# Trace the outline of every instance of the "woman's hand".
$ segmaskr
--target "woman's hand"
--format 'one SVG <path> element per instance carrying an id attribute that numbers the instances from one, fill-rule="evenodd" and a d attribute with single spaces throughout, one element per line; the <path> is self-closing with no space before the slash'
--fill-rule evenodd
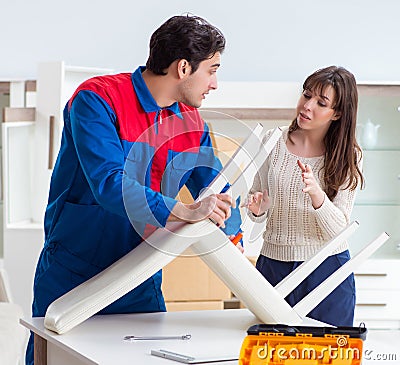
<path id="1" fill-rule="evenodd" d="M 318 209 L 323 203 L 325 198 L 325 194 L 316 180 L 312 170 L 309 165 L 305 165 L 299 160 L 297 160 L 298 165 L 300 168 L 302 173 L 301 174 L 302 180 L 305 185 L 302 190 L 304 193 L 308 193 L 312 201 L 312 204 L 315 209 Z"/>
<path id="2" fill-rule="evenodd" d="M 271 204 L 268 192 L 266 189 L 262 192 L 256 192 L 253 194 L 248 194 L 247 199 L 242 206 L 243 206 L 250 210 L 254 215 L 259 216 L 263 215 L 269 208 Z"/>

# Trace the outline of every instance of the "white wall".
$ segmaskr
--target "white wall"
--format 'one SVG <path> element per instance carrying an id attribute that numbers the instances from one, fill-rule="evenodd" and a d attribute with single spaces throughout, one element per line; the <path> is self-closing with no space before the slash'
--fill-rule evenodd
<path id="1" fill-rule="evenodd" d="M 204 17 L 219 27 L 226 35 L 228 43 L 219 75 L 221 81 L 302 81 L 312 70 L 331 64 L 340 64 L 352 70 L 358 80 L 400 80 L 400 58 L 399 27 L 400 1 L 394 0 L 290 0 L 286 1 L 252 0 L 237 2 L 230 0 L 213 0 L 191 1 L 172 0 L 166 1 L 101 0 L 94 1 L 82 0 L 58 1 L 54 0 L 0 0 L 1 23 L 0 42 L 0 78 L 24 77 L 35 78 L 37 63 L 42 61 L 65 60 L 69 65 L 109 67 L 119 71 L 129 71 L 144 63 L 147 57 L 149 36 L 160 24 L 172 15 L 190 12 Z"/>

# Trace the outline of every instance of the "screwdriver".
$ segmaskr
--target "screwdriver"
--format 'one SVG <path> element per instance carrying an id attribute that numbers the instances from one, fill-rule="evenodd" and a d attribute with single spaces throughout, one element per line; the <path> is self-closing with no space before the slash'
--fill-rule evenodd
<path id="1" fill-rule="evenodd" d="M 189 340 L 191 337 L 190 333 L 185 335 L 173 336 L 125 336 L 124 339 L 126 341 L 147 340 Z"/>

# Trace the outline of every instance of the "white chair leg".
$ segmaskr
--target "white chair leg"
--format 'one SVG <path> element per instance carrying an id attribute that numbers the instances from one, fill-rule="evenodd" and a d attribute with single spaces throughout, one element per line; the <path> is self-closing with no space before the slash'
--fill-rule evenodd
<path id="1" fill-rule="evenodd" d="M 241 167 L 243 164 L 248 165 L 252 159 L 258 152 L 261 146 L 263 127 L 261 124 L 257 124 L 257 125 L 236 151 L 223 168 L 206 189 L 202 191 L 197 200 L 201 200 L 212 194 L 220 193 L 227 183 L 231 183 L 233 178 L 240 172 Z"/>
<path id="2" fill-rule="evenodd" d="M 254 154 L 251 162 L 244 167 L 242 173 L 238 177 L 232 184 L 230 188 L 231 193 L 233 197 L 237 197 L 245 193 L 246 195 L 252 185 L 253 181 L 255 175 L 267 158 L 278 141 L 282 134 L 282 130 L 279 127 L 275 128 L 270 137 L 261 144 L 258 151 Z"/>
<path id="3" fill-rule="evenodd" d="M 370 256 L 390 238 L 387 233 L 384 232 L 376 238 L 355 256 L 338 269 L 292 308 L 301 316 L 304 317 L 313 309 L 325 298 L 353 272 L 355 268 Z"/>
<path id="4" fill-rule="evenodd" d="M 274 288 L 250 262 L 229 240 L 222 232 L 215 232 L 215 235 L 220 234 L 219 241 L 225 240 L 225 244 L 215 249 L 215 240 L 202 239 L 191 246 L 192 251 L 198 255 L 227 286 L 234 293 L 236 297 L 242 301 L 251 312 L 259 318 L 261 322 L 268 323 L 282 323 L 299 324 L 303 320 Z"/>
<path id="5" fill-rule="evenodd" d="M 183 223 L 168 223 L 166 227 L 155 231 L 148 239 L 112 265 L 95 276 L 70 291 L 51 303 L 46 312 L 44 323 L 45 327 L 60 334 L 68 331 L 73 328 L 135 288 L 169 263 L 192 244 L 204 235 L 208 235 L 219 228 L 207 221 L 203 221 L 192 225 Z"/>
<path id="6" fill-rule="evenodd" d="M 274 288 L 284 297 L 285 297 L 291 292 L 312 272 L 330 255 L 360 226 L 356 220 L 342 230 L 339 234 L 329 241 L 313 256 L 304 262 L 288 275 L 280 282 Z"/>

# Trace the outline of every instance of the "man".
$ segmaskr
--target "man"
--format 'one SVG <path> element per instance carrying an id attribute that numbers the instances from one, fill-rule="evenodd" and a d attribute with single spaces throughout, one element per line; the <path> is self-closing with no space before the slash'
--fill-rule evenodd
<path id="1" fill-rule="evenodd" d="M 222 167 L 213 152 L 207 126 L 197 111 L 206 95 L 217 87 L 216 73 L 220 65 L 220 58 L 225 46 L 225 39 L 219 30 L 201 18 L 193 16 L 175 16 L 168 20 L 155 31 L 150 40 L 150 54 L 145 67 L 139 67 L 135 72 L 91 78 L 79 86 L 64 109 L 64 126 L 60 151 L 52 176 L 48 204 L 45 215 L 45 241 L 36 270 L 34 285 L 33 316 L 44 316 L 48 305 L 59 297 L 106 268 L 137 246 L 154 230 L 172 220 L 192 223 L 210 218 L 228 234 L 235 234 L 239 231 L 240 218 L 237 208 L 231 211 L 232 199 L 227 193 L 214 194 L 200 202 L 185 204 L 174 199 L 184 184 L 195 198 L 212 181 Z M 161 270 L 132 291 L 104 309 L 100 313 L 123 313 L 165 311 L 165 305 L 161 290 Z M 32 336 L 27 351 L 27 364 L 33 363 Z"/>

